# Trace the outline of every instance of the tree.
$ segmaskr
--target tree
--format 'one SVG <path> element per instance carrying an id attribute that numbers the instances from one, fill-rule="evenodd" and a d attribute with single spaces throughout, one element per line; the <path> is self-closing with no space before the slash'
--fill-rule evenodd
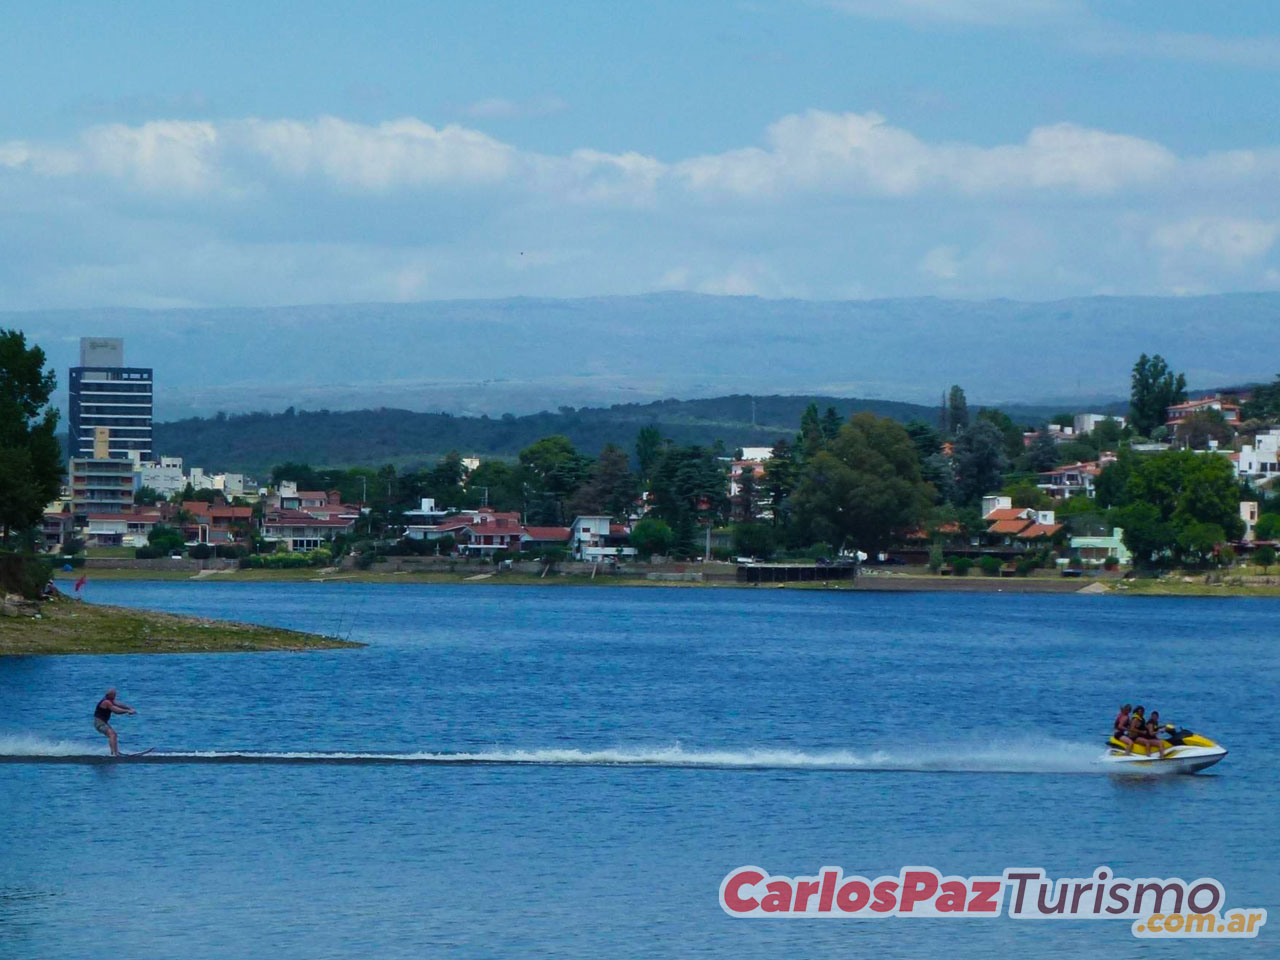
<path id="1" fill-rule="evenodd" d="M 969 427 L 969 417 L 966 398 L 964 390 L 959 385 L 953 385 L 950 389 L 947 412 L 950 430 L 953 435 L 959 435 Z"/>
<path id="2" fill-rule="evenodd" d="M 155 550 L 165 554 L 182 551 L 186 542 L 180 530 L 164 524 L 155 524 L 148 534 L 148 543 Z"/>
<path id="3" fill-rule="evenodd" d="M 784 522 L 789 509 L 788 501 L 798 480 L 798 468 L 793 447 L 785 438 L 781 438 L 774 447 L 771 456 L 765 463 L 765 473 L 762 483 L 763 488 L 772 505 L 773 521 L 775 526 Z"/>
<path id="4" fill-rule="evenodd" d="M 653 476 L 651 487 L 654 516 L 666 521 L 677 534 L 677 544 L 683 546 L 682 537 L 687 531 L 681 526 L 687 518 L 690 528 L 723 518 L 727 512 L 726 479 L 724 467 L 712 450 L 698 446 L 682 447 L 671 445 L 666 448 Z"/>
<path id="5" fill-rule="evenodd" d="M 1276 557 L 1276 550 L 1268 544 L 1257 548 L 1254 552 L 1254 559 L 1258 565 L 1263 568 L 1264 575 L 1268 572 L 1268 568 L 1275 563 Z"/>
<path id="6" fill-rule="evenodd" d="M 138 505 L 155 506 L 162 498 L 158 491 L 148 486 L 143 485 L 134 493 L 134 503 Z"/>
<path id="7" fill-rule="evenodd" d="M 1229 445 L 1234 437 L 1234 432 L 1221 412 L 1216 410 L 1195 411 L 1178 422 L 1175 428 L 1175 434 L 1185 445 L 1192 449 L 1207 449 L 1210 445 L 1210 441 L 1216 441 L 1220 445 Z"/>
<path id="8" fill-rule="evenodd" d="M 1226 536 L 1222 528 L 1216 524 L 1192 522 L 1184 526 L 1178 533 L 1177 540 L 1182 558 L 1203 565 L 1211 562 L 1216 548 L 1226 540 Z"/>
<path id="9" fill-rule="evenodd" d="M 891 420 L 865 413 L 856 415 L 842 427 L 830 449 L 818 453 L 806 467 L 794 497 L 797 522 L 810 540 L 834 543 L 839 550 L 851 545 L 873 554 L 889 544 L 897 532 L 919 526 L 933 499 L 931 488 L 923 481 L 914 445 L 903 427 Z"/>
<path id="10" fill-rule="evenodd" d="M 1024 431 L 1005 413 L 995 408 L 981 408 L 977 415 L 977 420 L 989 422 L 999 430 L 1004 439 L 1006 456 L 1012 461 L 1023 453 L 1024 449 L 1023 435 Z"/>
<path id="11" fill-rule="evenodd" d="M 1047 510 L 1051 508 L 1053 504 L 1052 499 L 1042 490 L 1030 481 L 1025 481 L 1005 488 L 1002 493 L 1010 498 L 1013 507 Z"/>
<path id="12" fill-rule="evenodd" d="M 732 529 L 732 544 L 735 555 L 768 560 L 772 556 L 776 545 L 774 531 L 769 525 L 757 522 L 736 523 Z"/>
<path id="13" fill-rule="evenodd" d="M 1114 449 L 1119 443 L 1123 435 L 1123 429 L 1118 420 L 1108 417 L 1096 424 L 1092 432 L 1092 438 L 1100 449 Z"/>
<path id="14" fill-rule="evenodd" d="M 590 477 L 576 492 L 570 502 L 570 512 L 574 515 L 606 514 L 613 517 L 624 518 L 630 515 L 639 492 L 639 479 L 630 471 L 627 453 L 615 445 L 607 444 L 590 470 Z"/>
<path id="15" fill-rule="evenodd" d="M 1142 460 L 1134 466 L 1126 484 L 1121 507 L 1113 511 L 1114 523 L 1125 529 L 1125 541 L 1138 563 L 1147 564 L 1167 553 L 1177 562 L 1184 558 L 1203 559 L 1201 545 L 1206 534 L 1204 530 L 1188 533 L 1190 527 L 1207 525 L 1219 528 L 1222 539 L 1237 539 L 1243 532 L 1243 522 L 1239 515 L 1239 492 L 1232 463 L 1225 456 L 1171 450 Z M 1136 524 L 1143 529 L 1131 529 Z"/>
<path id="16" fill-rule="evenodd" d="M 648 481 L 661 456 L 663 442 L 661 434 L 656 426 L 648 425 L 640 429 L 637 435 L 635 446 L 641 479 Z"/>
<path id="17" fill-rule="evenodd" d="M 48 403 L 57 382 L 53 372 L 45 370 L 45 353 L 37 346 L 27 347 L 24 333 L 16 330 L 2 330 L 0 334 L 0 527 L 5 545 L 9 543 L 12 532 L 30 533 L 39 523 L 46 505 L 58 495 L 62 470 L 61 448 L 56 433 L 58 414 Z"/>
<path id="18" fill-rule="evenodd" d="M 941 437 L 937 430 L 925 423 L 917 420 L 905 424 L 905 430 L 915 446 L 919 460 L 923 463 L 926 458 L 940 452 L 942 447 Z"/>
<path id="19" fill-rule="evenodd" d="M 1042 424 L 1027 450 L 1027 463 L 1030 470 L 1037 473 L 1044 473 L 1053 469 L 1058 463 L 1058 447 L 1053 437 L 1049 432 L 1047 426 Z"/>
<path id="20" fill-rule="evenodd" d="M 930 455 L 921 461 L 921 478 L 936 490 L 936 501 L 942 503 L 954 503 L 958 499 L 954 460 L 939 452 Z"/>
<path id="21" fill-rule="evenodd" d="M 1004 452 L 1002 437 L 996 427 L 989 422 L 979 421 L 961 435 L 956 443 L 955 462 L 957 481 L 957 502 L 964 504 L 974 504 L 984 495 L 1001 488 L 1008 460 Z"/>
<path id="22" fill-rule="evenodd" d="M 1148 357 L 1144 352 L 1135 364 L 1131 375 L 1130 422 L 1137 433 L 1142 436 L 1149 436 L 1156 427 L 1164 424 L 1167 418 L 1166 412 L 1169 407 L 1186 400 L 1186 376 L 1181 373 L 1175 375 L 1161 356 L 1155 355 Z"/>
<path id="23" fill-rule="evenodd" d="M 1272 383 L 1255 387 L 1249 400 L 1243 405 L 1241 413 L 1242 417 L 1248 420 L 1256 420 L 1268 423 L 1274 422 L 1280 418 L 1280 375 Z"/>
<path id="24" fill-rule="evenodd" d="M 1280 539 L 1280 513 L 1262 513 L 1255 524 L 1255 535 L 1258 540 L 1270 541 Z"/>
<path id="25" fill-rule="evenodd" d="M 741 468 L 737 480 L 738 491 L 732 506 L 733 511 L 737 518 L 746 523 L 753 522 L 756 518 L 758 491 L 757 479 L 752 464 L 746 464 Z"/>
<path id="26" fill-rule="evenodd" d="M 799 434 L 797 438 L 797 445 L 801 459 L 807 461 L 813 457 L 824 448 L 826 442 L 816 403 L 809 403 L 802 415 Z"/>
<path id="27" fill-rule="evenodd" d="M 834 440 L 840 429 L 843 423 L 843 419 L 834 407 L 829 406 L 823 416 L 821 423 L 821 430 L 824 441 L 828 444 Z"/>
<path id="28" fill-rule="evenodd" d="M 1127 445 L 1119 450 L 1116 460 L 1104 466 L 1095 482 L 1095 502 L 1100 509 L 1123 505 L 1127 483 L 1134 467 L 1134 455 Z"/>
<path id="29" fill-rule="evenodd" d="M 635 524 L 630 535 L 630 542 L 640 557 L 647 559 L 656 554 L 667 554 L 674 542 L 675 536 L 670 526 L 663 520 L 651 517 L 646 517 Z"/>

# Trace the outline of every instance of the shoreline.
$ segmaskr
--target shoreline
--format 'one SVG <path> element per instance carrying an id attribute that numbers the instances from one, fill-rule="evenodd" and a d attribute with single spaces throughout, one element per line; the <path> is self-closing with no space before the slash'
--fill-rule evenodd
<path id="1" fill-rule="evenodd" d="M 948 577 L 877 570 L 864 573 L 855 580 L 749 584 L 726 578 L 702 580 L 647 579 L 639 576 L 602 575 L 595 578 L 578 574 L 545 576 L 483 569 L 451 572 L 385 571 L 344 570 L 330 573 L 313 569 L 204 571 L 200 572 L 96 568 L 88 571 L 90 587 L 95 580 L 215 583 L 315 583 L 424 584 L 521 587 L 534 586 L 573 588 L 607 587 L 766 590 L 781 589 L 874 592 L 980 593 L 1137 596 L 1280 597 L 1280 577 L 1275 584 L 1246 584 L 1242 582 L 1206 582 L 1203 574 L 1198 577 L 1170 575 L 1158 580 L 1124 580 L 1113 577 L 1084 578 L 1038 577 L 995 578 L 982 576 Z M 84 570 L 54 574 L 59 582 L 73 582 Z"/>
<path id="2" fill-rule="evenodd" d="M 146 654 L 329 650 L 361 648 L 365 644 L 280 628 L 85 602 L 66 597 L 36 604 L 37 616 L 15 615 L 0 617 L 0 656 L 103 654 Z"/>

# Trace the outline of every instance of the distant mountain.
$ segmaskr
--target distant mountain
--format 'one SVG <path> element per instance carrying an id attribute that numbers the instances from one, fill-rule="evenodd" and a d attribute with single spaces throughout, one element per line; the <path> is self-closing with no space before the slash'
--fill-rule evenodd
<path id="1" fill-rule="evenodd" d="M 937 422 L 937 408 L 902 402 L 815 396 L 748 396 L 740 395 L 688 401 L 672 400 L 516 416 L 467 417 L 393 409 L 335 412 L 326 410 L 195 418 L 155 425 L 155 449 L 164 456 L 182 456 L 188 464 L 214 469 L 237 470 L 264 477 L 273 465 L 287 461 L 333 466 L 394 464 L 408 466 L 432 463 L 451 450 L 488 457 L 512 457 L 535 440 L 553 434 L 566 434 L 582 452 L 594 454 L 611 441 L 632 452 L 637 431 L 651 423 L 676 443 L 712 445 L 721 441 L 729 452 L 743 446 L 772 446 L 779 438 L 795 436 L 803 409 L 812 401 L 822 411 L 834 406 L 843 417 L 862 410 L 903 421 Z M 1016 420 L 1033 425 L 1056 412 L 1054 408 L 1009 407 Z"/>
<path id="2" fill-rule="evenodd" d="M 823 302 L 674 294 L 644 296 L 339 305 L 257 309 L 43 311 L 0 314 L 0 327 L 19 327 L 48 351 L 64 388 L 79 335 L 124 336 L 128 362 L 156 368 L 157 414 L 162 418 L 295 407 L 341 409 L 388 407 L 459 414 L 518 415 L 557 408 L 733 394 L 817 394 L 901 399 L 931 407 L 950 383 L 962 384 L 974 404 L 1014 401 L 1077 408 L 1127 396 L 1129 371 L 1140 352 L 1161 353 L 1194 384 L 1270 380 L 1277 373 L 1274 345 L 1280 332 L 1280 294 L 1262 293 L 1180 298 L 1100 297 L 1038 303 L 923 299 Z"/>

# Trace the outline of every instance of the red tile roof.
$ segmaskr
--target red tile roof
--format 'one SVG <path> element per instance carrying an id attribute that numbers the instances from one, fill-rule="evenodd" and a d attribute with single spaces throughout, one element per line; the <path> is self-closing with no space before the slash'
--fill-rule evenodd
<path id="1" fill-rule="evenodd" d="M 530 526 L 523 529 L 531 539 L 543 541 L 567 541 L 571 535 L 571 528 L 563 527 Z"/>
<path id="2" fill-rule="evenodd" d="M 1016 535 L 1020 538 L 1029 539 L 1034 539 L 1051 537 L 1063 528 L 1061 524 L 1049 524 L 1033 523 Z"/>
<path id="3" fill-rule="evenodd" d="M 1008 508 L 998 508 L 991 511 L 983 518 L 986 521 L 1004 521 L 1018 519 L 1026 519 L 1029 508 L 1021 508 L 1012 507 Z"/>
<path id="4" fill-rule="evenodd" d="M 988 530 L 989 533 L 996 534 L 1018 534 L 1030 525 L 1032 522 L 1025 518 L 1001 520 L 992 523 Z"/>

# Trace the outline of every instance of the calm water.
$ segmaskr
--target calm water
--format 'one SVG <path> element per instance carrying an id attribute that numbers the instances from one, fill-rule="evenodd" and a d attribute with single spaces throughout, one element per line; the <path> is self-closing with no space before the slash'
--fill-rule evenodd
<path id="1" fill-rule="evenodd" d="M 674 957 L 1061 957 L 1276 956 L 1277 928 L 1252 941 L 1135 941 L 1124 921 L 743 921 L 726 917 L 716 900 L 723 874 L 745 863 L 792 875 L 830 864 L 872 877 L 918 863 L 961 875 L 998 874 L 1007 866 L 1043 866 L 1051 876 L 1086 876 L 1101 863 L 1129 876 L 1214 876 L 1226 886 L 1228 906 L 1280 908 L 1276 830 L 1280 805 L 1275 755 L 1244 735 L 1268 733 L 1280 686 L 1275 601 L 1079 597 L 295 584 L 91 583 L 92 600 L 353 634 L 369 648 L 334 653 L 0 659 L 0 753 L 104 752 L 89 715 L 108 684 L 141 715 L 117 720 L 125 750 L 475 754 L 538 761 L 519 765 L 0 765 L 0 956 L 7 958 L 165 958 Z M 1206 775 L 1150 779 L 1103 776 L 1091 762 L 1118 703 L 1129 698 L 1226 742 L 1232 755 Z"/>

